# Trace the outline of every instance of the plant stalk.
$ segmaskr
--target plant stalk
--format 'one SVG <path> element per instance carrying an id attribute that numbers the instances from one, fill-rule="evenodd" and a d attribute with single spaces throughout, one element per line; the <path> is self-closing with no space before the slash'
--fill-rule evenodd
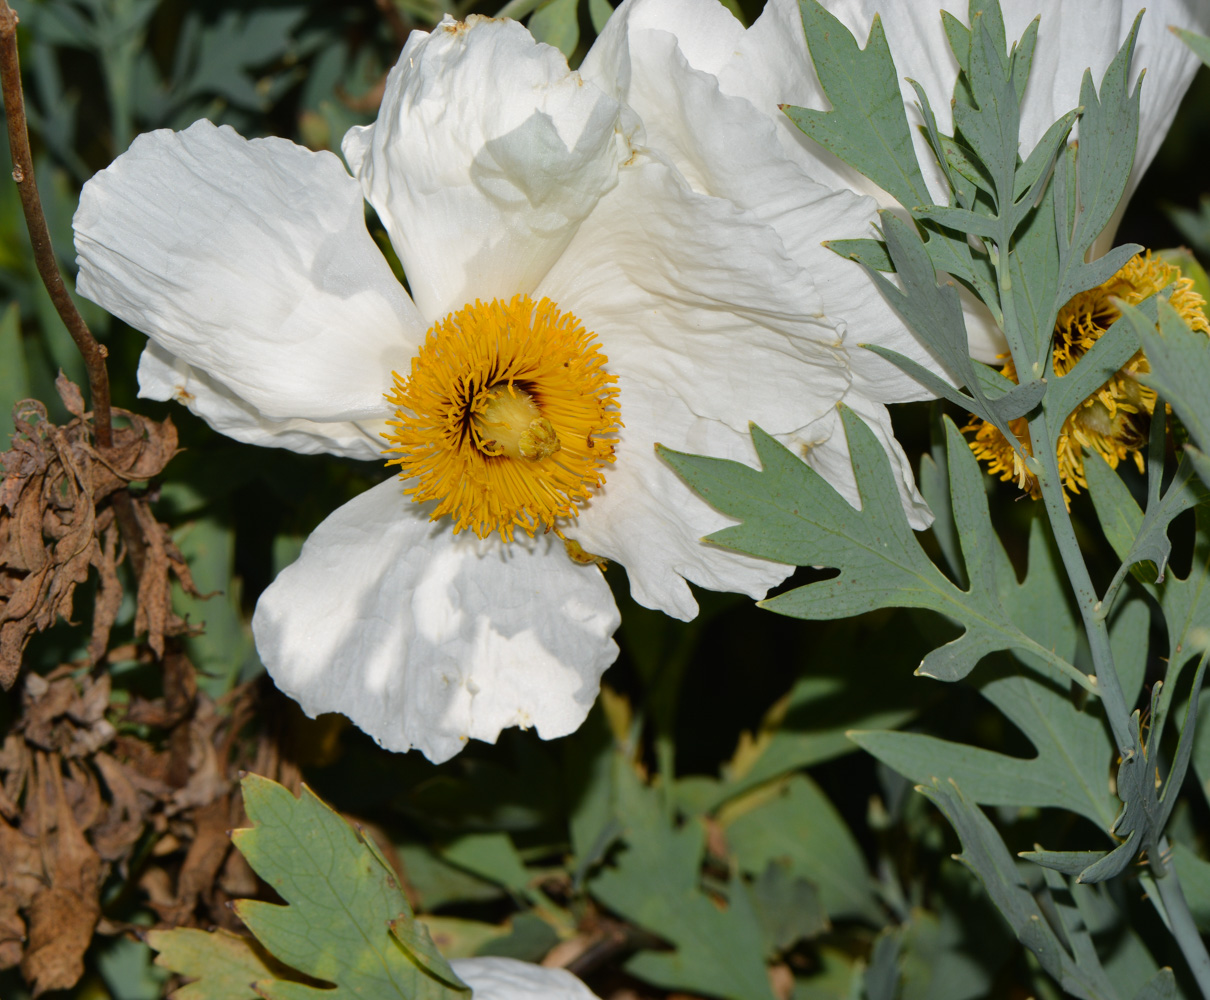
<path id="1" fill-rule="evenodd" d="M 1210 957 L 1204 941 L 1193 920 L 1192 915 L 1175 870 L 1169 862 L 1153 881 L 1168 918 L 1169 928 L 1177 942 L 1204 997 L 1210 999 Z M 1161 837 L 1158 843 L 1160 858 L 1169 857 L 1171 849 L 1166 837 Z"/>
<path id="2" fill-rule="evenodd" d="M 19 18 L 5 0 L 0 0 L 0 73 L 13 168 L 13 179 L 17 185 L 37 270 L 55 308 L 80 351 L 87 369 L 96 443 L 101 450 L 112 447 L 112 425 L 110 391 L 105 359 L 107 354 L 105 347 L 97 342 L 73 303 L 62 279 L 51 241 L 35 180 L 20 73 L 16 32 Z"/>

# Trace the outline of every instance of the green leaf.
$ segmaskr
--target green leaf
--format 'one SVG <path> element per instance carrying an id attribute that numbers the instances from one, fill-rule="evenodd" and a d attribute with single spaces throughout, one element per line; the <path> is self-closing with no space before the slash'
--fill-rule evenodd
<path id="1" fill-rule="evenodd" d="M 958 907 L 951 898 L 936 914 L 914 906 L 908 922 L 902 926 L 901 970 L 902 974 L 900 1000 L 974 1000 L 988 996 L 992 986 L 992 972 L 1002 961 L 999 928 L 972 922 L 965 892 Z M 981 907 L 993 921 L 997 918 L 990 907 Z"/>
<path id="2" fill-rule="evenodd" d="M 1070 677 L 1088 687 L 1090 682 L 1057 652 L 1032 637 L 1038 622 L 1028 621 L 1029 634 L 1011 619 L 1001 601 L 1001 589 L 1015 578 L 991 530 L 978 465 L 957 428 L 947 421 L 951 491 L 957 491 L 954 506 L 972 582 L 969 592 L 961 590 L 928 559 L 907 522 L 884 449 L 862 420 L 842 405 L 841 410 L 863 509 L 855 510 L 822 477 L 759 428 L 753 427 L 753 439 L 763 467 L 759 472 L 743 464 L 660 449 L 668 462 L 708 503 L 742 523 L 712 534 L 709 540 L 749 554 L 786 563 L 838 568 L 841 575 L 803 586 L 762 602 L 760 606 L 797 618 L 837 619 L 884 607 L 916 607 L 937 611 L 964 627 L 964 635 L 924 657 L 917 672 L 947 680 L 957 680 L 969 673 L 983 656 L 998 649 L 1014 648 L 1068 672 Z"/>
<path id="3" fill-rule="evenodd" d="M 444 859 L 480 877 L 499 884 L 520 895 L 527 894 L 530 877 L 509 836 L 504 833 L 468 834 L 459 838 L 445 848 L 442 852 Z"/>
<path id="4" fill-rule="evenodd" d="M 952 778 L 972 800 L 984 805 L 1051 807 L 1077 812 L 1104 830 L 1112 823 L 1118 807 L 1105 778 L 1116 753 L 1096 701 L 1078 707 L 1066 685 L 1029 674 L 1007 660 L 985 665 L 980 693 L 994 705 L 1028 738 L 1036 753 L 1031 758 L 1021 758 L 920 734 L 903 732 L 853 732 L 850 737 L 861 747 L 912 781 L 925 784 L 937 779 Z"/>
<path id="5" fill-rule="evenodd" d="M 1137 594 L 1131 594 L 1115 608 L 1109 623 L 1110 641 L 1115 667 L 1119 676 L 1125 702 L 1128 707 L 1134 706 L 1138 700 L 1144 684 L 1148 659 L 1151 619 L 1151 610 L 1147 601 Z"/>
<path id="6" fill-rule="evenodd" d="M 191 570 L 195 584 L 203 596 L 191 595 L 176 587 L 173 594 L 173 609 L 192 624 L 202 626 L 201 633 L 185 639 L 187 650 L 199 673 L 199 686 L 215 699 L 224 695 L 234 686 L 244 665 L 256 656 L 250 628 L 242 613 L 241 604 L 242 582 L 236 574 L 235 529 L 226 517 L 208 516 L 187 523 L 174 532 L 174 539 Z"/>
<path id="7" fill-rule="evenodd" d="M 1210 194 L 1202 194 L 1196 210 L 1175 206 L 1167 207 L 1165 211 L 1184 239 L 1190 243 L 1194 249 L 1204 256 L 1210 253 Z"/>
<path id="8" fill-rule="evenodd" d="M 1168 531 L 1171 522 L 1183 511 L 1204 506 L 1207 496 L 1206 488 L 1194 474 L 1189 453 L 1183 454 L 1167 490 L 1161 491 L 1165 463 L 1166 441 L 1164 408 L 1160 407 L 1152 417 L 1147 456 L 1148 473 L 1146 510 L 1142 512 L 1119 478 L 1104 461 L 1088 460 L 1085 464 L 1085 473 L 1102 528 L 1122 562 L 1103 599 L 1111 608 L 1128 570 L 1154 593 L 1154 586 L 1165 583 L 1171 547 Z M 1138 567 L 1140 563 L 1152 564 L 1146 571 Z M 1179 582 L 1173 588 L 1174 592 L 1181 590 Z"/>
<path id="9" fill-rule="evenodd" d="M 1104 282 L 1142 248 L 1133 245 L 1123 246 L 1090 263 L 1085 263 L 1087 251 L 1108 225 L 1122 197 L 1133 163 L 1138 131 L 1139 87 L 1129 92 L 1129 67 L 1137 35 L 1140 13 L 1121 49 L 1107 68 L 1098 93 L 1087 70 L 1082 81 L 1078 176 L 1069 157 L 1059 158 L 1054 173 L 1055 196 L 1054 201 L 1055 224 L 1060 238 L 1058 276 L 1055 312 L 1077 293 Z M 1069 199 L 1077 194 L 1079 210 L 1073 224 L 1068 217 Z"/>
<path id="10" fill-rule="evenodd" d="M 578 6 L 579 0 L 546 0 L 534 12 L 527 23 L 530 32 L 536 40 L 552 45 L 560 50 L 565 57 L 570 57 L 575 50 L 579 40 Z"/>
<path id="11" fill-rule="evenodd" d="M 603 30 L 613 12 L 613 7 L 608 0 L 589 0 L 588 6 L 591 22 L 595 31 L 599 35 Z"/>
<path id="12" fill-rule="evenodd" d="M 1198 259 L 1191 250 L 1186 247 L 1176 247 L 1155 252 L 1154 256 L 1167 263 L 1178 268 L 1182 276 L 1191 279 L 1193 283 L 1193 290 L 1210 302 L 1210 277 Z"/>
<path id="13" fill-rule="evenodd" d="M 783 110 L 803 132 L 890 193 L 905 207 L 927 204 L 931 199 L 916 159 L 896 72 L 880 17 L 874 16 L 865 49 L 860 49 L 849 30 L 816 0 L 799 0 L 802 21 L 812 62 L 832 110 L 827 112 L 790 106 Z"/>
<path id="14" fill-rule="evenodd" d="M 796 774 L 775 785 L 762 787 L 728 803 L 718 817 L 743 872 L 760 873 L 772 862 L 786 862 L 794 875 L 805 879 L 817 887 L 821 901 L 830 918 L 859 917 L 877 921 L 879 912 L 872 895 L 871 882 L 860 846 L 826 795 L 805 774 Z"/>
<path id="15" fill-rule="evenodd" d="M 14 302 L 9 305 L 0 316 L 0 451 L 8 450 L 15 427 L 12 420 L 12 409 L 16 402 L 30 395 L 29 379 L 20 327 L 19 306 Z"/>
<path id="16" fill-rule="evenodd" d="M 1084 469 L 1090 495 L 1103 532 L 1119 559 L 1125 560 L 1139 534 L 1144 515 L 1127 486 L 1098 452 L 1085 452 Z"/>
<path id="17" fill-rule="evenodd" d="M 895 270 L 887 250 L 886 244 L 880 241 L 871 239 L 826 240 L 823 245 L 837 254 L 859 263 L 864 267 L 884 272 L 889 272 Z"/>
<path id="18" fill-rule="evenodd" d="M 957 382 L 958 389 L 925 367 L 885 348 L 864 345 L 920 380 L 936 394 L 948 399 L 999 428 L 1008 440 L 1016 440 L 1006 422 L 1035 406 L 1045 388 L 1044 384 L 1019 387 L 993 370 L 972 360 L 958 292 L 953 283 L 938 284 L 933 262 L 916 232 L 906 223 L 884 210 L 879 212 L 884 236 L 892 260 L 903 285 L 902 290 L 876 270 L 866 267 L 867 273 L 891 305 L 935 353 Z M 1023 408 L 1009 397 L 1023 390 L 1030 394 Z M 989 398 L 985 382 L 1000 386 L 998 398 Z M 959 391 L 964 386 L 969 394 Z"/>
<path id="19" fill-rule="evenodd" d="M 479 946 L 475 954 L 483 956 L 496 955 L 532 962 L 539 962 L 560 940 L 559 935 L 550 923 L 531 911 L 524 911 L 512 916 L 507 934 L 495 936 Z"/>
<path id="20" fill-rule="evenodd" d="M 798 942 L 816 937 L 831 928 L 817 888 L 804 878 L 794 875 L 788 862 L 770 861 L 764 871 L 751 885 L 751 897 L 753 906 L 764 933 L 768 953 L 788 950 Z"/>
<path id="21" fill-rule="evenodd" d="M 871 951 L 870 962 L 864 977 L 864 983 L 866 1000 L 894 1000 L 899 993 L 900 969 L 900 936 L 888 928 L 877 938 Z"/>
<path id="22" fill-rule="evenodd" d="M 1162 968 L 1134 995 L 1134 1000 L 1178 1000 L 1182 995 L 1177 986 L 1174 974 L 1171 968 Z"/>
<path id="23" fill-rule="evenodd" d="M 1093 955 L 1073 954 L 1064 944 L 1030 892 L 998 832 L 980 809 L 969 801 L 955 782 L 938 780 L 918 788 L 948 819 L 962 841 L 963 851 L 957 858 L 977 876 L 1019 940 L 1036 955 L 1040 964 L 1069 993 L 1087 1000 L 1116 1000 L 1117 992 Z"/>
<path id="24" fill-rule="evenodd" d="M 379 853 L 304 785 L 300 799 L 270 780 L 250 774 L 241 781 L 245 807 L 253 827 L 235 831 L 232 840 L 254 870 L 285 900 L 285 906 L 244 899 L 235 903 L 236 914 L 274 957 L 311 977 L 335 984 L 335 990 L 275 982 L 257 982 L 257 993 L 265 998 L 303 998 L 399 997 L 408 1000 L 436 1000 L 464 995 L 465 988 L 422 928 L 413 927 L 413 914 L 390 869 Z"/>
<path id="25" fill-rule="evenodd" d="M 1206 66 L 1210 66 L 1210 38 L 1185 29 L 1174 27 L 1170 29 L 1182 39 Z"/>
<path id="26" fill-rule="evenodd" d="M 1196 925 L 1203 934 L 1210 933 L 1210 861 L 1203 860 L 1189 847 L 1183 844 L 1177 843 L 1173 845 L 1172 862 L 1174 874 L 1178 876 Z"/>
<path id="27" fill-rule="evenodd" d="M 771 992 L 763 961 L 764 935 L 745 886 L 735 877 L 728 883 L 725 909 L 700 890 L 700 867 L 705 847 L 705 827 L 693 818 L 678 828 L 672 826 L 659 790 L 643 786 L 630 766 L 616 770 L 618 811 L 625 824 L 625 849 L 617 854 L 615 866 L 604 868 L 590 883 L 590 891 L 606 906 L 671 943 L 676 951 L 642 951 L 627 962 L 626 971 L 664 988 L 690 990 L 738 1000 L 771 1000 Z"/>
<path id="28" fill-rule="evenodd" d="M 1138 337 L 1151 368 L 1151 374 L 1139 377 L 1141 381 L 1155 389 L 1174 408 L 1196 446 L 1204 453 L 1210 451 L 1210 400 L 1205 389 L 1210 382 L 1210 337 L 1187 326 L 1173 307 L 1166 301 L 1161 301 L 1158 310 L 1159 328 L 1137 309 L 1123 310 L 1123 317 L 1128 318 Z"/>
<path id="29" fill-rule="evenodd" d="M 258 1000 L 252 984 L 281 977 L 282 967 L 258 949 L 251 940 L 221 929 L 210 932 L 187 928 L 177 928 L 170 930 L 152 930 L 147 933 L 147 943 L 158 952 L 155 964 L 194 981 L 172 993 L 174 1000 Z"/>

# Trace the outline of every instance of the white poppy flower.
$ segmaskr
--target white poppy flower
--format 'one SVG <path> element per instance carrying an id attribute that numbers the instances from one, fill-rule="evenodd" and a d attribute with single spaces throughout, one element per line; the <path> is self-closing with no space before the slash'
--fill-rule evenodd
<path id="1" fill-rule="evenodd" d="M 571 733 L 582 721 L 616 652 L 617 609 L 600 571 L 569 559 L 572 548 L 624 564 L 636 601 L 686 620 L 698 610 L 687 583 L 761 597 L 790 568 L 702 544 L 700 537 L 731 522 L 693 494 L 656 456 L 655 444 L 755 463 L 749 420 L 793 445 L 850 497 L 856 494 L 835 406 L 843 400 L 873 425 L 895 463 L 905 508 L 917 526 L 928 521 L 883 404 L 926 395 L 916 383 L 855 345 L 857 336 L 930 361 L 853 266 L 817 247 L 824 235 L 861 235 L 874 218 L 874 200 L 821 186 L 779 149 L 771 123 L 760 117 L 752 141 L 775 156 L 745 163 L 726 147 L 748 143 L 747 103 L 724 98 L 714 78 L 676 64 L 677 103 L 661 108 L 607 72 L 622 72 L 616 31 L 612 61 L 592 54 L 582 76 L 515 22 L 475 17 L 412 35 L 390 76 L 377 123 L 350 131 L 342 147 L 354 176 L 336 158 L 276 138 L 249 140 L 207 122 L 146 135 L 86 185 L 75 220 L 80 292 L 150 336 L 138 371 L 143 396 L 179 400 L 222 432 L 243 441 L 382 461 L 384 449 L 406 479 L 389 478 L 330 515 L 260 599 L 253 622 L 259 654 L 278 685 L 310 714 L 341 711 L 390 750 L 418 747 L 435 762 L 451 757 L 471 738 L 493 741 L 504 726 L 534 726 L 544 739 Z M 364 226 L 363 195 L 382 219 L 406 272 L 411 298 L 394 277 Z M 645 115 L 682 115 L 683 148 L 650 140 Z"/>
<path id="2" fill-rule="evenodd" d="M 1130 179 L 1116 215 L 1093 251 L 1106 252 L 1128 200 L 1163 141 L 1182 98 L 1200 64 L 1196 56 L 1168 30 L 1170 25 L 1210 33 L 1210 5 L 1203 0 L 1094 0 L 1060 3 L 1037 0 L 1000 0 L 1008 42 L 1019 40 L 1031 20 L 1040 15 L 1039 36 L 1021 112 L 1020 143 L 1025 156 L 1054 121 L 1078 105 L 1082 76 L 1089 67 L 1096 85 L 1123 43 L 1141 7 L 1145 6 L 1132 64 L 1135 77 L 1145 67 L 1148 75 L 1142 88 L 1138 144 Z M 694 0 L 661 0 L 644 8 L 651 25 L 673 33 L 692 66 L 717 78 L 724 93 L 744 98 L 777 123 L 778 138 L 789 156 L 821 183 L 873 195 L 884 208 L 898 205 L 890 195 L 806 137 L 777 108 L 782 103 L 821 109 L 829 107 L 808 55 L 797 0 L 769 0 L 757 21 L 747 30 L 724 9 Z M 945 8 L 968 23 L 964 3 L 875 0 L 822 0 L 864 46 L 875 13 L 880 15 L 895 63 L 919 161 L 933 195 L 941 200 L 947 188 L 925 137 L 916 126 L 923 123 L 909 78 L 918 81 L 928 96 L 941 132 L 952 132 L 951 97 L 959 68 L 945 36 L 940 11 Z M 988 311 L 971 297 L 964 303 L 973 356 L 989 362 L 1007 348 Z"/>
<path id="3" fill-rule="evenodd" d="M 450 961 L 454 971 L 472 990 L 473 1000 L 597 1000 L 596 996 L 576 977 L 563 969 L 547 968 L 514 959 L 501 957 L 476 957 Z"/>

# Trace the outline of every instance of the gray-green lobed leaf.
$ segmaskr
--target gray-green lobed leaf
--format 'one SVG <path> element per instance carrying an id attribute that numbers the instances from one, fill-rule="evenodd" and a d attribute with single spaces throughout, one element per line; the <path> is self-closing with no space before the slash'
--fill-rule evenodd
<path id="1" fill-rule="evenodd" d="M 743 464 L 660 449 L 667 462 L 709 503 L 742 523 L 715 533 L 708 540 L 756 556 L 787 563 L 838 568 L 841 575 L 798 588 L 762 602 L 762 607 L 795 617 L 832 620 L 883 607 L 916 607 L 938 611 L 966 629 L 958 639 L 927 656 L 917 671 L 946 680 L 961 679 L 988 653 L 1000 649 L 1014 649 L 1030 655 L 1026 662 L 1045 661 L 1087 686 L 1088 682 L 1056 649 L 1033 638 L 1038 622 L 1015 623 L 1001 601 L 1004 591 L 1017 601 L 1016 580 L 991 529 L 978 466 L 960 432 L 947 421 L 951 489 L 960 492 L 955 504 L 966 560 L 975 563 L 970 590 L 961 590 L 932 563 L 915 537 L 903 511 L 885 450 L 861 419 L 844 407 L 840 408 L 863 508 L 856 510 L 825 480 L 761 429 L 753 427 L 753 439 L 763 467 L 759 472 Z"/>
<path id="2" fill-rule="evenodd" d="M 785 112 L 803 132 L 864 174 L 908 208 L 931 200 L 916 159 L 894 65 L 880 17 L 874 16 L 865 49 L 861 49 L 843 24 L 815 0 L 799 0 L 803 26 L 815 71 L 833 110 L 827 112 L 786 105 Z"/>
<path id="3" fill-rule="evenodd" d="M 242 781 L 244 803 L 253 827 L 235 831 L 232 839 L 253 869 L 285 900 L 286 906 L 242 899 L 234 905 L 241 920 L 274 957 L 309 976 L 335 984 L 335 990 L 275 981 L 257 985 L 262 997 L 386 1000 L 437 1000 L 466 996 L 466 989 L 422 928 L 401 932 L 400 922 L 410 922 L 413 914 L 388 865 L 340 817 L 305 787 L 298 799 L 280 785 L 251 774 Z"/>

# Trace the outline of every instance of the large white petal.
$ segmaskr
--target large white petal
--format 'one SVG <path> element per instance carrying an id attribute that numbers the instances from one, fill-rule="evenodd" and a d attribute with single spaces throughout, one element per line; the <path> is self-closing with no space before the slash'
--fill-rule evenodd
<path id="1" fill-rule="evenodd" d="M 1142 4 L 1117 0 L 1080 3 L 1044 3 L 1039 0 L 1004 0 L 1002 5 L 1009 41 L 1018 40 L 1033 17 L 1041 15 L 1039 39 L 1022 111 L 1021 143 L 1024 156 L 1056 118 L 1078 105 L 1081 80 L 1086 67 L 1091 70 L 1096 85 L 1123 42 Z M 886 3 L 881 0 L 827 0 L 826 5 L 864 45 L 875 12 L 881 16 L 898 73 L 910 124 L 920 123 L 915 94 L 906 78 L 913 78 L 924 87 L 943 132 L 951 129 L 950 99 L 958 68 L 945 37 L 939 13 L 943 6 L 967 21 L 961 2 L 954 7 L 934 2 Z M 717 71 L 725 91 L 745 97 L 773 117 L 780 102 L 825 109 L 827 104 L 809 61 L 796 0 L 769 0 L 760 18 L 734 47 L 734 55 Z M 1139 143 L 1127 198 L 1156 153 L 1199 62 L 1167 29 L 1171 24 L 1203 32 L 1210 30 L 1210 6 L 1200 0 L 1161 0 L 1146 7 L 1132 64 L 1135 76 L 1145 66 L 1149 76 L 1142 90 Z M 779 125 L 783 143 L 849 182 L 853 189 L 873 194 L 886 206 L 893 200 L 801 134 L 787 119 Z M 913 129 L 917 153 L 935 195 L 944 190 L 923 136 Z M 690 22 L 680 32 L 694 30 Z M 697 46 L 683 42 L 688 52 Z"/>
<path id="2" fill-rule="evenodd" d="M 228 127 L 200 121 L 183 132 L 157 131 L 139 136 L 128 151 L 86 183 L 74 221 L 79 268 L 78 291 L 148 335 L 171 354 L 203 372 L 270 418 L 324 421 L 377 419 L 384 414 L 383 392 L 391 385 L 391 369 L 404 366 L 423 334 L 423 322 L 365 228 L 361 191 L 335 155 L 310 151 L 279 138 L 245 140 Z"/>
<path id="3" fill-rule="evenodd" d="M 626 567 L 632 595 L 638 603 L 686 621 L 695 617 L 698 607 L 686 580 L 712 590 L 740 592 L 758 599 L 792 572 L 792 567 L 746 556 L 700 542 L 705 535 L 735 523 L 692 492 L 655 452 L 656 442 L 680 450 L 758 464 L 750 437 L 714 420 L 701 419 L 690 412 L 681 399 L 625 378 L 620 380 L 620 402 L 626 426 L 621 432 L 615 464 L 606 470 L 606 481 L 564 531 L 590 552 L 620 562 Z"/>
<path id="4" fill-rule="evenodd" d="M 600 338 L 611 371 L 680 397 L 691 411 L 745 432 L 751 419 L 774 432 L 798 428 L 826 411 L 849 386 L 847 352 L 840 332 L 827 316 L 809 275 L 787 255 L 775 230 L 728 202 L 691 191 L 675 169 L 649 152 L 639 152 L 620 174 L 619 183 L 601 202 L 537 290 L 576 314 Z M 623 401 L 622 421 L 632 420 Z"/>
<path id="5" fill-rule="evenodd" d="M 279 688 L 311 715 L 340 711 L 389 750 L 404 751 L 414 746 L 436 763 L 458 754 L 469 738 L 494 742 L 503 727 L 532 725 L 544 739 L 567 735 L 580 725 L 597 696 L 600 676 L 618 655 L 611 637 L 620 620 L 610 591 L 597 567 L 573 564 L 553 535 L 506 547 L 494 539 L 482 542 L 468 533 L 453 535 L 449 519 L 429 522 L 429 507 L 411 503 L 393 478 L 360 495 L 329 516 L 309 537 L 298 560 L 283 571 L 258 601 L 252 624 L 259 654 Z"/>
<path id="6" fill-rule="evenodd" d="M 874 200 L 815 182 L 800 159 L 793 159 L 781 148 L 774 119 L 757 112 L 747 100 L 721 93 L 716 76 L 690 65 L 675 36 L 662 28 L 663 24 L 710 22 L 706 11 L 717 9 L 741 31 L 731 15 L 712 0 L 633 0 L 611 18 L 606 32 L 625 36 L 626 44 L 608 38 L 586 58 L 582 72 L 625 82 L 618 94 L 641 116 L 650 143 L 669 157 L 696 191 L 726 200 L 776 230 L 788 255 L 810 275 L 826 316 L 846 337 L 846 343 L 863 342 L 890 348 L 936 371 L 941 365 L 908 330 L 859 266 L 825 248 L 823 240 L 872 236 L 877 218 Z M 858 384 L 852 388 L 882 402 L 927 398 L 932 394 L 896 367 L 867 351 L 850 354 Z M 686 34 L 692 48 L 702 31 L 696 28 Z"/>
<path id="7" fill-rule="evenodd" d="M 392 237 L 421 311 L 431 322 L 469 302 L 530 292 L 570 241 L 581 221 L 615 182 L 618 163 L 630 156 L 617 102 L 570 71 L 563 56 L 553 47 L 537 43 L 519 23 L 472 16 L 462 23 L 448 18 L 430 34 L 414 31 L 389 77 L 379 117 L 373 125 L 349 131 L 342 150 Z"/>
<path id="8" fill-rule="evenodd" d="M 576 977 L 565 970 L 548 968 L 509 958 L 492 956 L 457 959 L 450 963 L 457 975 L 472 988 L 472 1000 L 597 1000 L 596 996 Z"/>
<path id="9" fill-rule="evenodd" d="M 150 341 L 141 356 L 138 371 L 139 395 L 144 398 L 179 402 L 218 431 L 238 441 L 263 446 L 284 448 L 303 454 L 327 453 L 353 458 L 381 461 L 384 444 L 381 434 L 388 429 L 385 417 L 377 420 L 320 422 L 296 418 L 280 420 L 266 417 L 221 384 Z"/>

